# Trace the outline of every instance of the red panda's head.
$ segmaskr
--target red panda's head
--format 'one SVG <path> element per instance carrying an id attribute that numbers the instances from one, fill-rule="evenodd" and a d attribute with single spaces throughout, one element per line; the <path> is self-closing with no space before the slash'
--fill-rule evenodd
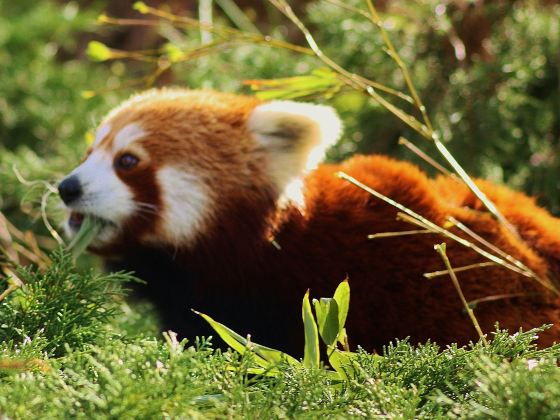
<path id="1" fill-rule="evenodd" d="M 98 127 L 95 140 L 81 164 L 60 183 L 59 192 L 69 211 L 65 229 L 72 237 L 81 226 L 84 215 L 92 215 L 105 221 L 104 227 L 92 245 L 93 250 L 131 241 L 185 247 L 191 246 L 218 223 L 227 223 L 227 208 L 237 200 L 259 201 L 265 193 L 277 200 L 295 185 L 303 174 L 314 167 L 323 157 L 326 150 L 340 136 L 341 122 L 330 107 L 287 101 L 261 102 L 254 98 L 207 91 L 192 91 L 177 89 L 149 90 L 133 97 L 111 112 Z"/>

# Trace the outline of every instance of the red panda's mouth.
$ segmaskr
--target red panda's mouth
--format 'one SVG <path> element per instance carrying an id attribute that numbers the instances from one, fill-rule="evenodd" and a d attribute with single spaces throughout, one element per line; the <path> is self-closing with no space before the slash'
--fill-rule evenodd
<path id="1" fill-rule="evenodd" d="M 83 213 L 75 212 L 77 211 L 72 211 L 69 218 L 68 223 L 71 228 L 75 230 L 79 230 L 83 222 L 85 217 Z"/>
<path id="2" fill-rule="evenodd" d="M 73 210 L 70 214 L 68 220 L 68 224 L 71 229 L 75 231 L 79 231 L 83 224 L 87 215 L 87 214 L 83 213 Z M 106 219 L 100 218 L 96 216 L 95 219 L 102 224 L 103 227 L 107 227 L 109 226 L 116 227 L 116 224 Z"/>

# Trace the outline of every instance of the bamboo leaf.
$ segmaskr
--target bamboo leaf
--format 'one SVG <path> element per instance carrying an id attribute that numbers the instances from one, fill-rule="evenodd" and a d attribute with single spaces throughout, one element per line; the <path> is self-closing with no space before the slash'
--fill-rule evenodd
<path id="1" fill-rule="evenodd" d="M 138 1 L 133 4 L 132 8 L 142 14 L 145 14 L 149 12 L 149 8 L 145 3 L 141 1 Z"/>
<path id="2" fill-rule="evenodd" d="M 216 321 L 206 314 L 195 311 L 193 311 L 207 321 L 210 325 L 218 334 L 226 344 L 239 353 L 244 354 L 247 349 L 248 340 L 224 325 Z M 260 366 L 264 368 L 270 367 L 270 363 L 263 359 L 261 356 L 255 355 L 255 362 Z"/>
<path id="3" fill-rule="evenodd" d="M 72 253 L 73 257 L 76 258 L 84 252 L 88 246 L 98 234 L 102 228 L 104 224 L 101 220 L 95 217 L 91 216 L 85 216 L 80 229 L 77 234 L 68 246 L 68 250 Z"/>
<path id="4" fill-rule="evenodd" d="M 347 380 L 351 377 L 354 377 L 356 374 L 356 370 L 353 365 L 353 360 L 356 356 L 356 354 L 351 352 L 343 351 L 337 349 L 333 349 L 333 350 L 329 355 L 329 362 L 335 371 L 339 374 L 342 379 Z"/>
<path id="5" fill-rule="evenodd" d="M 349 283 L 347 278 L 342 282 L 341 282 L 335 291 L 333 299 L 337 302 L 338 310 L 338 324 L 339 334 L 344 328 L 349 308 L 350 300 L 350 288 Z"/>
<path id="6" fill-rule="evenodd" d="M 339 314 L 337 302 L 332 298 L 322 298 L 319 300 L 313 300 L 319 331 L 321 337 L 326 345 L 330 346 L 336 342 L 339 332 Z"/>
<path id="7" fill-rule="evenodd" d="M 267 80 L 246 80 L 244 83 L 249 85 L 252 90 L 256 92 L 256 96 L 262 99 L 292 99 L 321 94 L 327 95 L 331 95 L 342 87 L 343 83 L 335 73 L 328 69 L 324 68 L 320 68 L 307 75 Z"/>
<path id="8" fill-rule="evenodd" d="M 249 349 L 252 350 L 255 356 L 255 362 L 260 366 L 267 369 L 271 369 L 277 364 L 285 361 L 292 365 L 297 366 L 302 365 L 296 359 L 278 350 L 274 349 L 255 343 L 251 342 L 244 337 L 238 334 L 234 331 L 205 314 L 201 313 L 197 311 L 193 311 L 207 321 L 210 325 L 218 334 L 226 344 L 236 351 L 242 354 Z"/>
<path id="9" fill-rule="evenodd" d="M 312 312 L 309 297 L 309 289 L 304 296 L 302 307 L 302 316 L 304 325 L 305 341 L 303 365 L 308 368 L 319 368 L 320 355 L 317 325 Z"/>
<path id="10" fill-rule="evenodd" d="M 113 54 L 109 48 L 101 42 L 97 41 L 92 41 L 88 44 L 86 52 L 89 58 L 95 61 L 105 61 L 111 58 Z"/>

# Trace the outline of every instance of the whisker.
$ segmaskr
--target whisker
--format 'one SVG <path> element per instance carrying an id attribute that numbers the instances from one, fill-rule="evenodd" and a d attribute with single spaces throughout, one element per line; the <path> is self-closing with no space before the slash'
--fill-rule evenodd
<path id="1" fill-rule="evenodd" d="M 159 206 L 156 205 L 151 203 L 139 202 L 135 202 L 136 210 L 140 213 L 155 215 L 157 214 L 159 210 Z"/>

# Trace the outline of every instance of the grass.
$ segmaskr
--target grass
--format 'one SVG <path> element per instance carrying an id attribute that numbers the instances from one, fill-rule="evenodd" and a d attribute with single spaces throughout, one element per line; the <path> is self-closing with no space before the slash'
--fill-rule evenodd
<path id="1" fill-rule="evenodd" d="M 469 346 L 440 348 L 432 343 L 413 345 L 405 340 L 389 344 L 379 356 L 359 350 L 341 365 L 346 374 L 342 376 L 324 365 L 317 365 L 307 354 L 293 355 L 298 361 L 280 358 L 263 371 L 257 345 L 246 347 L 244 352 L 212 350 L 212 338 L 180 343 L 172 333 L 159 335 L 149 305 L 137 304 L 131 307 L 123 299 L 124 290 L 131 277 L 125 274 L 98 275 L 91 271 L 81 272 L 74 265 L 71 255 L 60 250 L 49 256 L 53 264 L 44 271 L 27 269 L 17 271 L 25 285 L 4 298 L 0 304 L 0 412 L 12 419 L 41 417 L 46 418 L 251 418 L 385 417 L 392 418 L 444 417 L 485 418 L 556 418 L 560 408 L 560 370 L 557 365 L 560 346 L 537 350 L 534 342 L 541 329 L 511 335 L 498 329 L 486 343 L 482 340 Z M 314 318 L 308 296 L 304 298 L 307 329 L 311 318 L 317 320 L 316 334 L 332 346 L 343 330 L 349 290 L 343 284 L 333 298 L 312 301 L 317 313 Z"/>

